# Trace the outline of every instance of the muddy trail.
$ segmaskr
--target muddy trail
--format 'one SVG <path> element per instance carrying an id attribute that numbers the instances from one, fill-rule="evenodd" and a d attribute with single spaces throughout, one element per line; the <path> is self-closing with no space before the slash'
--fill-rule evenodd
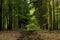
<path id="1" fill-rule="evenodd" d="M 0 31 L 0 40 L 60 40 L 60 32 L 43 32 L 31 31 Z"/>

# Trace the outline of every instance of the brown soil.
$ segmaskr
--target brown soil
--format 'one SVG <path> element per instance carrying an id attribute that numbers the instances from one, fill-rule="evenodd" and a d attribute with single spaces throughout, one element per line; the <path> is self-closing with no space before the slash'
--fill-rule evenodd
<path id="1" fill-rule="evenodd" d="M 60 32 L 43 32 L 31 31 L 0 31 L 0 40 L 60 40 Z"/>

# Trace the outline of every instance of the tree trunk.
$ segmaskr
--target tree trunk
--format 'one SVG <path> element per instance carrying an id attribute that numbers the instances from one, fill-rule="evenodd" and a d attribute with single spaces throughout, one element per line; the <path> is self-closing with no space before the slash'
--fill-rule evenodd
<path id="1" fill-rule="evenodd" d="M 0 0 L 0 30 L 2 30 L 2 0 Z"/>
<path id="2" fill-rule="evenodd" d="M 48 28 L 49 30 L 53 30 L 53 25 L 52 14 L 52 8 L 49 0 L 49 6 L 48 11 L 49 9 L 48 18 Z"/>

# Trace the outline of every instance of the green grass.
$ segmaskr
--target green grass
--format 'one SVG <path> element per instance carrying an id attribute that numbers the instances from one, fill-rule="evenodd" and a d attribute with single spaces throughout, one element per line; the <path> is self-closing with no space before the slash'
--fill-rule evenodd
<path id="1" fill-rule="evenodd" d="M 9 40 L 11 39 L 7 37 L 3 40 Z"/>

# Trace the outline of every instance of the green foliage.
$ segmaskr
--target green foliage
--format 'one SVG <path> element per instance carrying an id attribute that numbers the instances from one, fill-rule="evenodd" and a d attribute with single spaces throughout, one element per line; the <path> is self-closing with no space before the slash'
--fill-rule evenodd
<path id="1" fill-rule="evenodd" d="M 2 1 L 2 8 L 3 10 L 2 11 L 3 12 L 3 28 L 5 29 L 7 27 L 8 28 L 9 25 L 12 25 L 13 28 L 15 28 L 15 25 L 16 25 L 16 27 L 20 25 L 21 26 L 21 24 L 26 25 L 26 22 L 28 22 L 29 19 L 29 15 L 28 14 L 29 14 L 29 8 L 28 8 L 28 4 L 26 0 L 5 0 L 5 1 Z M 22 22 L 19 22 L 19 21 L 22 21 Z M 18 25 L 18 22 L 19 22 L 19 25 Z M 8 25 L 8 26 L 5 25 Z M 7 21 L 8 20 L 8 21 Z M 22 20 L 23 20 L 23 21 Z M 16 21 L 16 22 L 15 22 Z M 11 27 L 11 26 L 10 27 Z"/>
<path id="2" fill-rule="evenodd" d="M 49 29 L 52 28 L 54 26 L 56 27 L 55 25 L 57 25 L 57 22 L 58 22 L 58 26 L 60 26 L 60 16 L 57 15 L 60 15 L 60 11 L 59 11 L 60 10 L 60 5 L 59 5 L 58 0 L 4 0 L 2 1 L 2 29 L 8 29 L 11 28 L 11 29 L 19 29 L 19 28 L 22 28 L 23 29 L 24 28 L 24 29 L 28 29 L 28 30 L 33 29 L 33 30 L 42 28 L 41 29 L 46 29 L 46 27 L 49 27 Z M 39 28 L 39 27 L 41 27 Z M 50 27 L 49 26 L 50 26 Z"/>

